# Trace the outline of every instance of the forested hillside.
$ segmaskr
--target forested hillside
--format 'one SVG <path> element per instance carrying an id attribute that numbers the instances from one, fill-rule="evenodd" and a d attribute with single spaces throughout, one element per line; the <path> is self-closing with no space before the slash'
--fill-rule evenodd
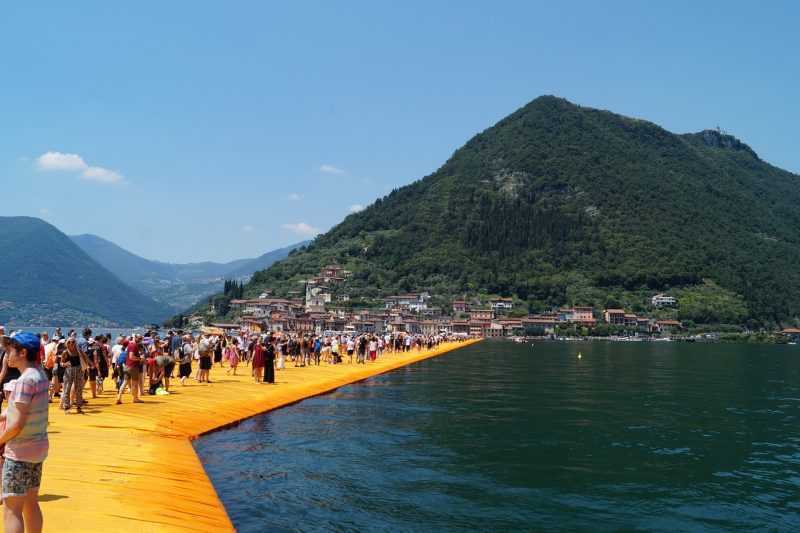
<path id="1" fill-rule="evenodd" d="M 42 325 L 97 324 L 140 325 L 159 321 L 169 314 L 168 309 L 126 285 L 122 281 L 91 258 L 58 229 L 39 219 L 26 217 L 0 217 L 0 247 L 3 251 L 0 263 L 0 324 L 6 323 Z"/>
<path id="2" fill-rule="evenodd" d="M 687 319 L 703 322 L 787 323 L 800 315 L 800 177 L 765 163 L 746 144 L 717 130 L 679 136 L 649 122 L 576 105 L 550 95 L 535 100 L 468 141 L 436 172 L 380 199 L 360 213 L 352 215 L 304 249 L 254 276 L 244 293 L 254 296 L 267 287 L 283 295 L 327 263 L 336 262 L 355 272 L 352 278 L 338 288 L 366 304 L 383 295 L 400 291 L 427 290 L 441 297 L 482 292 L 519 297 L 535 312 L 561 304 L 633 304 L 654 291 L 676 290 L 695 303 Z"/>

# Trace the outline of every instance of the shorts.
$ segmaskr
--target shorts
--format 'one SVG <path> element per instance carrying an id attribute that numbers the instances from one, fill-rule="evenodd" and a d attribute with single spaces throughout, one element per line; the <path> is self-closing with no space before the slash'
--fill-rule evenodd
<path id="1" fill-rule="evenodd" d="M 40 487 L 42 474 L 42 462 L 36 463 L 24 462 L 6 458 L 2 470 L 2 495 L 3 499 L 9 496 L 24 496 L 30 489 L 37 489 Z"/>
<path id="2" fill-rule="evenodd" d="M 45 366 L 44 370 L 47 377 L 49 381 L 52 380 L 53 376 L 53 369 L 51 368 L 46 368 Z"/>
<path id="3" fill-rule="evenodd" d="M 168 377 L 172 377 L 174 371 L 175 365 L 174 361 L 171 363 L 167 364 L 164 368 L 165 376 Z"/>
<path id="4" fill-rule="evenodd" d="M 183 363 L 179 365 L 179 376 L 182 378 L 191 376 L 192 368 L 191 362 L 187 362 L 189 363 Z"/>
<path id="5" fill-rule="evenodd" d="M 200 359 L 199 366 L 201 370 L 209 370 L 212 368 L 212 364 L 211 357 L 207 357 L 203 356 Z"/>
<path id="6" fill-rule="evenodd" d="M 126 366 L 124 371 L 124 375 L 129 378 L 135 380 L 139 378 L 140 374 L 140 370 L 138 366 L 139 365 L 131 367 Z"/>
<path id="7" fill-rule="evenodd" d="M 95 382 L 98 374 L 97 370 L 94 368 L 90 368 L 89 371 L 89 381 L 91 382 Z"/>
<path id="8" fill-rule="evenodd" d="M 59 380 L 59 382 L 63 382 L 66 369 L 66 367 L 59 365 L 57 368 L 56 373 Z"/>

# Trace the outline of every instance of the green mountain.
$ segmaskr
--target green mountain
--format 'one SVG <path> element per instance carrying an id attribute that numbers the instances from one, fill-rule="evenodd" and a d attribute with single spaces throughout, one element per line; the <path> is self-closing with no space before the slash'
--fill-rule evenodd
<path id="1" fill-rule="evenodd" d="M 190 307 L 205 297 L 221 291 L 225 279 L 248 279 L 254 272 L 268 267 L 276 261 L 285 258 L 291 250 L 306 243 L 301 243 L 268 252 L 257 258 L 243 259 L 225 263 L 205 262 L 177 264 L 148 260 L 130 252 L 112 242 L 95 235 L 86 234 L 69 237 L 87 254 L 126 283 L 144 294 L 176 311 Z"/>
<path id="2" fill-rule="evenodd" d="M 535 100 L 468 141 L 437 172 L 393 192 L 345 220 L 298 253 L 253 276 L 244 293 L 253 296 L 268 287 L 283 295 L 330 262 L 337 262 L 355 274 L 337 289 L 366 304 L 389 292 L 425 290 L 442 297 L 481 293 L 514 296 L 532 312 L 563 304 L 622 305 L 636 310 L 646 307 L 648 297 L 661 290 L 679 296 L 678 318 L 699 323 L 768 323 L 794 321 L 800 313 L 800 177 L 764 162 L 744 143 L 717 130 L 681 135 L 672 133 L 652 123 L 578 105 L 546 95 Z"/>
<path id="3" fill-rule="evenodd" d="M 99 324 L 106 325 L 139 325 L 159 321 L 169 314 L 169 309 L 126 285 L 122 281 L 91 258 L 65 235 L 53 226 L 39 219 L 26 217 L 0 217 L 0 247 L 3 251 L 0 263 L 0 323 L 43 325 Z"/>

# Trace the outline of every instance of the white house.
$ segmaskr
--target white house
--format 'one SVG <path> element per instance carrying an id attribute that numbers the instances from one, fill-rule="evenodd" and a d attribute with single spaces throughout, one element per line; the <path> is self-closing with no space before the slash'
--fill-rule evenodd
<path id="1" fill-rule="evenodd" d="M 664 295 L 666 294 L 657 294 L 651 298 L 652 305 L 655 307 L 674 306 L 676 305 L 677 301 L 675 297 Z"/>
<path id="2" fill-rule="evenodd" d="M 427 309 L 427 302 L 430 298 L 429 293 L 425 292 L 420 293 L 412 293 L 393 296 L 389 296 L 384 299 L 385 309 L 406 309 L 417 312 Z"/>
<path id="3" fill-rule="evenodd" d="M 492 310 L 496 311 L 510 311 L 513 307 L 513 298 L 497 298 L 490 301 Z"/>

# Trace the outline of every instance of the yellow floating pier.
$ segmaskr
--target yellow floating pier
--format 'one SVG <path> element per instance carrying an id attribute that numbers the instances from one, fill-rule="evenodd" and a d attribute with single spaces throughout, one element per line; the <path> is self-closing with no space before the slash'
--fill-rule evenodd
<path id="1" fill-rule="evenodd" d="M 113 385 L 106 379 L 108 391 L 84 407 L 85 415 L 61 413 L 55 399 L 50 410 L 50 454 L 45 464 L 40 496 L 45 522 L 45 531 L 137 531 L 233 531 L 233 526 L 190 441 L 201 435 L 261 413 L 382 373 L 471 344 L 476 341 L 446 343 L 431 351 L 387 354 L 374 363 L 329 365 L 296 368 L 289 362 L 285 370 L 276 371 L 276 385 L 255 384 L 250 376 L 250 366 L 239 365 L 239 376 L 230 376 L 216 366 L 211 372 L 212 384 L 199 384 L 190 380 L 184 388 L 175 379 L 170 396 L 145 396 L 143 404 L 131 404 L 131 395 L 125 394 L 123 405 L 114 405 Z"/>

